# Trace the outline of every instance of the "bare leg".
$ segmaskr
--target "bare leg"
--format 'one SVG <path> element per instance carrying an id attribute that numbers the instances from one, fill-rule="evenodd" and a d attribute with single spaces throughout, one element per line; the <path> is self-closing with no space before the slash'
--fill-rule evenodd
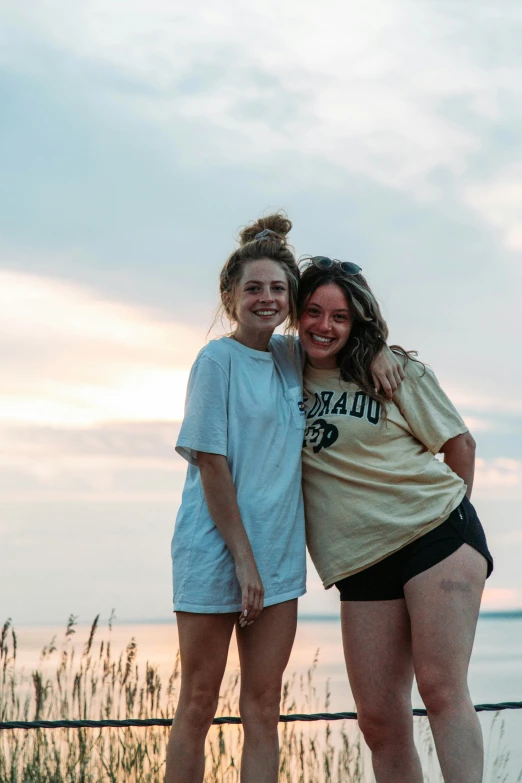
<path id="1" fill-rule="evenodd" d="M 289 659 L 295 635 L 297 618 L 297 600 L 293 600 L 265 608 L 253 625 L 236 629 L 241 667 L 240 711 L 244 730 L 244 742 L 241 767 L 241 783 L 277 783 L 279 762 L 278 719 L 279 721 L 282 678 Z"/>
<path id="2" fill-rule="evenodd" d="M 341 601 L 341 614 L 344 651 L 349 678 L 357 709 L 359 726 L 372 753 L 372 762 L 377 783 L 422 783 L 423 777 L 420 761 L 414 744 L 411 693 L 413 678 L 413 667 L 409 619 L 404 599 L 384 601 Z"/>
<path id="3" fill-rule="evenodd" d="M 445 783 L 481 783 L 483 772 L 483 745 L 481 728 L 470 697 L 467 682 L 467 675 L 487 566 L 484 557 L 465 543 L 453 554 L 433 567 L 409 580 L 405 586 L 405 595 L 411 622 L 413 659 L 420 694 L 426 706 Z"/>
<path id="4" fill-rule="evenodd" d="M 165 783 L 202 783 L 204 775 L 204 746 L 207 733 L 215 715 L 231 637 L 237 614 L 200 614 L 177 612 L 182 678 L 180 696 L 167 747 L 166 774 Z"/>

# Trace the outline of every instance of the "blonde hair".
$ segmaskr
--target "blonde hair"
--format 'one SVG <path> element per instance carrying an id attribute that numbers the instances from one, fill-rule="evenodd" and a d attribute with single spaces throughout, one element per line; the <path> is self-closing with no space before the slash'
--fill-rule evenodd
<path id="1" fill-rule="evenodd" d="M 283 212 L 277 212 L 262 218 L 246 226 L 240 233 L 240 246 L 229 255 L 220 273 L 220 288 L 221 304 L 216 319 L 221 315 L 226 315 L 230 322 L 235 322 L 236 318 L 234 305 L 237 288 L 246 264 L 254 260 L 269 259 L 278 264 L 284 272 L 289 285 L 289 308 L 288 327 L 295 329 L 297 325 L 297 301 L 300 273 L 294 253 L 286 238 L 292 227 L 292 223 Z"/>

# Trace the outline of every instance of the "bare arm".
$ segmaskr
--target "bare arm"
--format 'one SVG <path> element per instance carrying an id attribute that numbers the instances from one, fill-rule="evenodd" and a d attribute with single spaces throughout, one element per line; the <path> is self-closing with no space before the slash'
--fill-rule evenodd
<path id="1" fill-rule="evenodd" d="M 256 620 L 263 608 L 264 588 L 259 574 L 252 549 L 242 521 L 230 470 L 225 456 L 198 451 L 198 462 L 204 494 L 211 517 L 222 536 L 234 559 L 236 572 L 242 593 L 242 609 L 239 624 L 245 625 Z"/>
<path id="2" fill-rule="evenodd" d="M 386 346 L 377 354 L 371 365 L 370 369 L 376 392 L 381 389 L 388 399 L 392 399 L 393 394 L 400 385 L 405 376 L 402 363 L 398 357 Z"/>
<path id="3" fill-rule="evenodd" d="M 466 496 L 470 499 L 473 484 L 475 461 L 475 451 L 476 445 L 474 440 L 470 433 L 466 432 L 448 440 L 441 448 L 441 451 L 444 455 L 444 462 L 467 484 Z"/>

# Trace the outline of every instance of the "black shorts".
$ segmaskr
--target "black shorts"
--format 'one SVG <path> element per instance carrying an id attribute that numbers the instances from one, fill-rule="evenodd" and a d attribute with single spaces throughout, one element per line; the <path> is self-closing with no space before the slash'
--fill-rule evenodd
<path id="1" fill-rule="evenodd" d="M 404 585 L 413 577 L 437 564 L 458 550 L 463 543 L 469 544 L 484 556 L 488 564 L 487 574 L 488 578 L 493 570 L 493 560 L 488 548 L 484 530 L 473 506 L 466 496 L 461 503 L 450 515 L 447 520 L 432 530 L 375 564 L 355 574 L 335 583 L 340 592 L 340 601 L 390 600 L 404 598 Z"/>

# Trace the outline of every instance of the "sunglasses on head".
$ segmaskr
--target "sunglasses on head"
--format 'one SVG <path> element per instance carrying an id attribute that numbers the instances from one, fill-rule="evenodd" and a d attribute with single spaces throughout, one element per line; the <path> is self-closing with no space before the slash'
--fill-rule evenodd
<path id="1" fill-rule="evenodd" d="M 348 275 L 355 275 L 362 271 L 361 267 L 352 262 L 338 260 L 323 256 L 316 256 L 309 259 L 312 264 L 322 270 L 328 270 L 336 265 Z"/>

